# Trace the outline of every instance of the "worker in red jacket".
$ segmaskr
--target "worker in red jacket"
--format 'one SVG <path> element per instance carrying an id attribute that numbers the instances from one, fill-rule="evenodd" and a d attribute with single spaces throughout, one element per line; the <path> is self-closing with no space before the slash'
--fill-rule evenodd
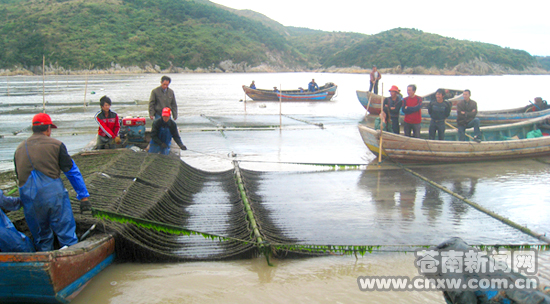
<path id="1" fill-rule="evenodd" d="M 117 113 L 110 110 L 112 102 L 110 98 L 104 95 L 100 100 L 100 104 L 101 110 L 95 115 L 95 119 L 99 126 L 98 131 L 97 143 L 96 148 L 99 149 L 115 148 L 115 144 L 120 144 L 120 139 L 119 135 L 120 125 L 119 119 Z"/>
<path id="2" fill-rule="evenodd" d="M 407 92 L 408 96 L 403 99 L 403 107 L 402 109 L 404 114 L 404 135 L 410 137 L 411 137 L 411 130 L 413 134 L 413 137 L 420 138 L 421 120 L 422 97 L 415 95 L 416 89 L 416 85 L 409 85 L 407 88 Z"/>

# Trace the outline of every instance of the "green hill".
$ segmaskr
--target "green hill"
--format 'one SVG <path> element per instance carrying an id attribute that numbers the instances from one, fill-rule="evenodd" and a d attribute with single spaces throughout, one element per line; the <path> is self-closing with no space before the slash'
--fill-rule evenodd
<path id="1" fill-rule="evenodd" d="M 412 29 L 396 29 L 373 35 L 339 32 L 325 32 L 302 28 L 287 27 L 258 13 L 248 10 L 236 10 L 203 0 L 0 0 L 0 38 L 1 44 L 0 69 L 24 68 L 39 72 L 45 55 L 47 65 L 71 70 L 86 69 L 92 66 L 96 69 L 108 69 L 115 65 L 140 68 L 158 66 L 157 70 L 184 69 L 209 69 L 232 70 L 231 64 L 240 66 L 240 72 L 259 66 L 267 66 L 271 70 L 327 70 L 333 67 L 360 67 L 368 70 L 374 63 L 380 68 L 398 68 L 403 69 L 420 67 L 450 70 L 460 66 L 459 73 L 500 73 L 505 72 L 534 73 L 542 71 L 541 66 L 545 61 L 538 60 L 526 52 L 484 43 L 453 39 Z"/>
<path id="2" fill-rule="evenodd" d="M 124 65 L 136 65 L 141 66 L 147 63 L 159 65 L 163 70 L 171 65 L 193 69 L 199 67 L 208 67 L 226 59 L 255 65 L 268 60 L 268 53 L 275 53 L 290 59 L 288 63 L 296 60 L 284 37 L 261 23 L 229 12 L 216 7 L 183 0 L 65 0 L 7 1 L 3 0 L 0 9 L 0 34 L 3 38 L 3 55 L 0 59 L 0 67 L 5 68 L 20 65 L 25 67 L 42 65 L 42 54 L 46 55 L 48 61 L 69 68 L 84 68 L 91 64 L 100 69 L 110 67 L 112 62 Z"/>
<path id="3" fill-rule="evenodd" d="M 536 59 L 528 53 L 524 51 L 505 48 L 490 44 L 453 39 L 434 34 L 425 33 L 419 30 L 398 28 L 380 33 L 366 38 L 324 60 L 323 65 L 347 66 L 354 65 L 367 68 L 375 64 L 380 68 L 390 68 L 399 66 L 403 68 L 420 66 L 428 68 L 434 67 L 440 69 L 449 68 L 478 59 L 512 69 L 520 71 L 537 64 Z"/>

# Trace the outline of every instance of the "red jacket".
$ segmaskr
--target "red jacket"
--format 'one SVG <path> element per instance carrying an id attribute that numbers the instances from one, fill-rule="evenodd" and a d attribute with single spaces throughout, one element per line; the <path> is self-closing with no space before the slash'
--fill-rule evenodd
<path id="1" fill-rule="evenodd" d="M 413 97 L 407 97 L 403 99 L 403 113 L 405 114 L 404 118 L 404 122 L 411 124 L 420 124 L 422 120 L 421 114 L 422 102 L 422 97 L 416 95 Z M 404 109 L 406 105 L 407 109 Z"/>
<path id="2" fill-rule="evenodd" d="M 95 116 L 95 121 L 99 124 L 98 135 L 105 137 L 113 138 L 117 137 L 120 129 L 120 124 L 117 113 L 110 111 L 106 117 L 105 114 L 101 109 Z"/>

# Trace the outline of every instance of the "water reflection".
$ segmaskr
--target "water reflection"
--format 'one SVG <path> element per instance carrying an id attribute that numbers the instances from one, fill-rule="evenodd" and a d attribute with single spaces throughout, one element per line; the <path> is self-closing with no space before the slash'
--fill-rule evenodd
<path id="1" fill-rule="evenodd" d="M 505 239 L 509 242 L 516 242 L 522 239 L 527 242 L 537 243 L 538 241 L 509 226 L 502 223 L 488 215 L 477 210 L 448 193 L 399 168 L 388 165 L 389 166 L 371 167 L 361 173 L 356 186 L 371 197 L 375 212 L 372 216 L 375 220 L 377 227 L 383 229 L 385 239 L 398 243 L 405 241 L 411 243 L 425 244 L 453 236 L 459 236 L 471 243 L 482 243 L 501 242 Z M 480 185 L 480 177 L 458 174 L 452 170 L 442 170 L 435 166 L 412 168 L 422 174 L 431 175 L 431 179 L 463 197 L 477 199 L 477 189 Z M 479 231 L 485 232 L 480 235 Z"/>

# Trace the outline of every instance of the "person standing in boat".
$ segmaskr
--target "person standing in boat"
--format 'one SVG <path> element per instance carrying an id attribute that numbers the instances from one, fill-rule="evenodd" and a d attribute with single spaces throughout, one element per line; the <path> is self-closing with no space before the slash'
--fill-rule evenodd
<path id="1" fill-rule="evenodd" d="M 110 110 L 111 105 L 112 103 L 110 98 L 104 95 L 100 100 L 100 104 L 101 110 L 95 114 L 95 119 L 99 126 L 98 131 L 96 149 L 115 148 L 115 144 L 120 144 L 121 141 L 119 136 L 120 124 L 119 119 L 117 113 Z"/>
<path id="2" fill-rule="evenodd" d="M 308 91 L 310 92 L 314 92 L 318 90 L 319 90 L 319 88 L 316 82 L 315 83 L 315 79 L 311 79 L 313 80 L 308 84 Z"/>
<path id="3" fill-rule="evenodd" d="M 0 252 L 33 252 L 35 251 L 31 241 L 26 235 L 17 230 L 4 212 L 0 208 Z M 0 189 L 0 207 L 8 211 L 15 211 L 20 209 L 22 205 L 21 198 L 4 196 L 3 191 Z"/>
<path id="4" fill-rule="evenodd" d="M 170 151 L 170 147 L 172 138 L 174 139 L 181 150 L 187 150 L 186 146 L 182 142 L 175 121 L 170 119 L 171 112 L 169 107 L 163 109 L 161 118 L 157 119 L 153 122 L 151 133 L 151 139 L 148 152 L 151 153 L 157 153 L 165 155 L 169 155 Z"/>
<path id="5" fill-rule="evenodd" d="M 389 114 L 389 116 L 392 127 L 393 133 L 398 134 L 400 133 L 399 118 L 402 105 L 402 97 L 399 90 L 397 86 L 393 85 L 389 91 L 390 93 L 390 97 L 385 98 L 383 108 L 387 118 Z"/>
<path id="6" fill-rule="evenodd" d="M 468 88 L 463 93 L 464 100 L 459 101 L 457 105 L 457 121 L 459 140 L 464 142 L 466 138 L 465 134 L 466 128 L 474 128 L 474 139 L 477 143 L 481 141 L 480 120 L 476 117 L 477 113 L 477 104 L 474 100 L 470 100 L 471 92 Z"/>
<path id="7" fill-rule="evenodd" d="M 411 130 L 413 134 L 413 137 L 420 138 L 421 123 L 421 119 L 422 97 L 415 95 L 416 89 L 417 89 L 415 85 L 409 85 L 407 88 L 407 92 L 408 96 L 403 99 L 403 105 L 402 110 L 405 115 L 404 118 L 404 135 L 410 137 L 411 137 Z"/>
<path id="8" fill-rule="evenodd" d="M 445 93 L 445 89 L 438 89 L 435 94 L 436 100 L 430 102 L 428 106 L 428 112 L 431 119 L 429 129 L 429 140 L 435 140 L 436 131 L 438 134 L 438 140 L 444 140 L 445 136 L 445 121 L 449 116 L 451 112 L 452 107 L 449 102 L 444 100 Z"/>
<path id="9" fill-rule="evenodd" d="M 380 72 L 378 71 L 376 66 L 373 66 L 372 72 L 370 74 L 370 85 L 369 92 L 373 92 L 373 88 L 374 90 L 374 94 L 378 94 L 378 83 L 381 78 L 382 77 Z"/>
<path id="10" fill-rule="evenodd" d="M 19 145 L 15 152 L 14 158 L 15 172 L 17 176 L 19 187 L 19 191 L 23 206 L 26 220 L 33 237 L 36 251 L 49 251 L 54 249 L 54 234 L 56 235 L 61 247 L 75 245 L 78 241 L 75 231 L 76 225 L 68 193 L 60 177 L 62 171 L 75 189 L 77 199 L 81 201 L 80 206 L 82 212 L 91 210 L 91 206 L 88 200 L 89 194 L 79 169 L 68 153 L 65 145 L 60 141 L 51 137 L 52 129 L 58 127 L 53 124 L 49 115 L 45 113 L 39 113 L 32 118 L 32 127 L 33 135 Z"/>
<path id="11" fill-rule="evenodd" d="M 167 76 L 161 76 L 161 85 L 151 91 L 149 102 L 149 111 L 150 119 L 153 120 L 160 118 L 162 114 L 163 109 L 167 107 L 170 108 L 174 120 L 177 120 L 177 105 L 174 92 L 169 86 L 171 82 L 171 78 Z"/>
<path id="12" fill-rule="evenodd" d="M 254 89 L 256 89 L 255 81 L 253 79 L 249 87 L 249 88 Z"/>

